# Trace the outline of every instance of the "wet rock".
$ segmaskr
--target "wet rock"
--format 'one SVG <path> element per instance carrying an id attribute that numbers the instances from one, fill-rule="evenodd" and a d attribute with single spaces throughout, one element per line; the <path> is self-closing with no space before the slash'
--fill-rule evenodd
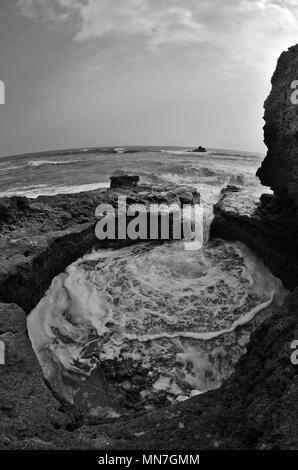
<path id="1" fill-rule="evenodd" d="M 1 198 L 0 201 L 0 219 L 2 220 L 6 220 L 9 218 L 11 203 L 9 199 L 10 198 Z"/>
<path id="2" fill-rule="evenodd" d="M 180 186 L 174 191 L 178 197 L 181 204 L 181 205 L 185 205 L 200 204 L 200 193 L 188 187 Z"/>
<path id="3" fill-rule="evenodd" d="M 245 190 L 238 192 L 224 192 L 223 196 L 219 202 L 215 205 L 214 211 L 215 217 L 212 222 L 210 231 L 211 237 L 217 237 L 232 241 L 240 241 L 247 245 L 250 249 L 260 257 L 270 269 L 274 275 L 282 280 L 286 288 L 292 289 L 298 285 L 298 222 L 295 216 L 293 218 L 292 212 L 285 208 L 277 198 L 271 195 L 263 195 L 260 202 L 258 198 L 251 197 L 249 199 Z"/>
<path id="4" fill-rule="evenodd" d="M 222 195 L 225 195 L 229 193 L 234 193 L 239 192 L 241 191 L 241 187 L 233 185 L 228 185 L 222 189 L 221 192 Z"/>
<path id="5" fill-rule="evenodd" d="M 125 380 L 121 385 L 123 389 L 127 391 L 131 389 L 132 385 L 130 384 L 132 383 L 127 380 Z"/>
<path id="6" fill-rule="evenodd" d="M 204 147 L 200 146 L 195 149 L 191 151 L 193 152 L 202 153 L 206 153 L 207 151 Z"/>
<path id="7" fill-rule="evenodd" d="M 29 213 L 30 207 L 29 200 L 25 197 L 15 196 L 11 198 L 5 197 L 7 198 L 0 198 L 0 224 L 4 222 L 13 221 L 20 217 L 25 216 Z"/>
<path id="8" fill-rule="evenodd" d="M 30 440 L 34 437 L 42 439 L 45 444 L 53 443 L 55 448 L 59 447 L 57 432 L 57 427 L 62 430 L 71 424 L 74 418 L 71 414 L 61 413 L 61 403 L 55 399 L 45 383 L 41 369 L 30 343 L 26 329 L 26 315 L 17 305 L 0 304 L 0 338 L 5 346 L 5 366 L 0 366 L 2 370 L 0 374 L 0 449 L 7 448 L 31 448 Z M 61 440 L 67 439 L 67 432 L 64 436 L 62 431 Z"/>
<path id="9" fill-rule="evenodd" d="M 118 176 L 114 176 L 110 177 L 111 183 L 110 187 L 112 188 L 131 187 L 136 186 L 138 183 L 140 178 L 136 175 L 132 176 L 126 175 L 120 175 Z"/>

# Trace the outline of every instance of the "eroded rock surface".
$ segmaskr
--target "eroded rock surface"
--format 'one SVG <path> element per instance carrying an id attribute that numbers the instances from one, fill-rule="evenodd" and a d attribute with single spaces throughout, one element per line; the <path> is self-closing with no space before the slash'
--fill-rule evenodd
<path id="1" fill-rule="evenodd" d="M 26 330 L 26 316 L 24 311 L 15 304 L 0 304 L 0 338 L 5 346 L 5 365 L 0 366 L 0 449 L 13 448 L 58 448 L 69 443 L 70 432 L 66 431 L 76 426 L 76 419 L 70 408 L 64 408 L 54 397 L 45 383 L 39 364 L 31 346 Z"/>
<path id="2" fill-rule="evenodd" d="M 295 90 L 291 86 L 294 81 L 298 79 L 298 45 L 290 48 L 287 52 L 283 52 L 278 61 L 277 67 L 272 78 L 272 90 L 265 103 L 265 114 L 264 141 L 268 149 L 268 153 L 262 165 L 257 174 L 264 185 L 271 187 L 277 197 L 283 200 L 284 204 L 289 204 L 293 203 L 298 207 L 298 104 L 295 104 Z"/>
<path id="3" fill-rule="evenodd" d="M 211 237 L 219 237 L 231 241 L 241 241 L 263 259 L 274 275 L 282 280 L 286 288 L 293 289 L 298 285 L 298 210 L 295 206 L 285 207 L 274 195 L 264 194 L 259 201 L 258 197 L 248 199 L 245 191 L 236 192 L 229 190 L 224 193 L 222 198 L 215 206 L 215 217 L 211 226 Z"/>
<path id="4" fill-rule="evenodd" d="M 136 176 L 124 175 L 120 175 L 118 176 L 114 176 L 110 177 L 111 183 L 111 188 L 128 187 L 132 186 L 136 186 L 139 182 L 139 176 L 135 175 Z"/>

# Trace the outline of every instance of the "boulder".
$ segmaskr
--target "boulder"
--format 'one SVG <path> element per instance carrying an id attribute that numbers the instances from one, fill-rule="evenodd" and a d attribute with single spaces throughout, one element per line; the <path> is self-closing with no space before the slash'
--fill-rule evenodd
<path id="1" fill-rule="evenodd" d="M 15 197 L 7 198 L 9 197 L 0 198 L 0 222 L 7 221 L 13 221 L 22 216 L 27 215 L 30 210 L 30 206 L 29 201 L 26 197 L 22 196 L 13 196 Z"/>
<path id="2" fill-rule="evenodd" d="M 21 448 L 57 448 L 59 441 L 57 437 L 57 430 L 65 430 L 72 425 L 73 421 L 72 413 L 66 414 L 60 402 L 55 399 L 45 382 L 39 363 L 32 349 L 26 328 L 26 314 L 21 308 L 14 304 L 6 304 L 0 303 L 0 339 L 5 351 L 5 359 L 4 364 L 0 365 L 0 449 Z M 61 443 L 69 440 L 69 433 L 61 431 Z"/>
<path id="3" fill-rule="evenodd" d="M 133 186 L 137 186 L 138 183 L 140 178 L 136 175 L 131 176 L 129 175 L 119 175 L 115 176 L 110 176 L 111 183 L 110 187 L 112 188 L 129 187 Z"/>
<path id="4" fill-rule="evenodd" d="M 207 151 L 204 147 L 200 146 L 195 149 L 191 151 L 193 152 L 202 153 L 208 152 Z"/>

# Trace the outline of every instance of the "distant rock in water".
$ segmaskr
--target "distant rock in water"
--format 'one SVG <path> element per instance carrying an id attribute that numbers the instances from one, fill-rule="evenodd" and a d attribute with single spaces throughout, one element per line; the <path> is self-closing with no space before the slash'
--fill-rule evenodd
<path id="1" fill-rule="evenodd" d="M 272 90 L 264 105 L 265 113 L 264 141 L 268 149 L 267 155 L 257 173 L 257 175 L 263 185 L 268 186 L 274 191 L 275 196 L 286 204 L 294 204 L 297 208 L 298 204 L 298 103 L 297 99 L 298 61 L 298 44 L 287 51 L 282 53 L 278 61 L 276 69 L 272 78 Z"/>
<path id="2" fill-rule="evenodd" d="M 114 176 L 110 177 L 111 183 L 110 187 L 113 188 L 126 187 L 137 186 L 138 183 L 140 178 L 136 175 L 132 176 L 126 175 L 116 175 L 118 176 Z"/>
<path id="3" fill-rule="evenodd" d="M 124 154 L 133 154 L 142 152 L 138 149 L 127 149 L 122 152 Z"/>
<path id="4" fill-rule="evenodd" d="M 200 146 L 195 149 L 190 152 L 205 153 L 208 151 L 204 148 L 204 147 Z"/>

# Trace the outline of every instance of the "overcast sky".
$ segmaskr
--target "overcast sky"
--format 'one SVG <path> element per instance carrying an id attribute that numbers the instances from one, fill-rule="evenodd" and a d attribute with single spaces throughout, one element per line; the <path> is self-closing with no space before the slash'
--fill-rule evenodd
<path id="1" fill-rule="evenodd" d="M 270 89 L 270 80 L 278 57 L 282 51 L 298 42 L 298 0 L 34 0 L 0 0 L 0 79 L 6 84 L 6 105 L 0 105 L 0 156 L 11 154 L 61 148 L 115 145 L 195 145 L 256 151 L 266 151 L 263 142 L 263 102 Z"/>

